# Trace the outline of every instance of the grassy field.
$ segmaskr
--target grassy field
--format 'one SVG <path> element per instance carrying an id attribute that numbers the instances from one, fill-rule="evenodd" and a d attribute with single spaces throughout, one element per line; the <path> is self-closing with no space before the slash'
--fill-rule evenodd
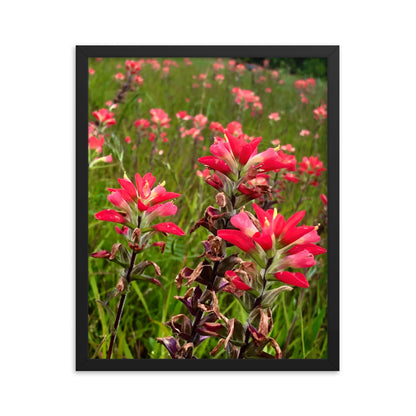
<path id="1" fill-rule="evenodd" d="M 280 69 L 278 79 L 272 79 L 271 70 L 265 69 L 260 73 L 247 70 L 240 77 L 227 69 L 228 58 L 223 60 L 225 69 L 218 71 L 225 76 L 221 84 L 215 80 L 213 65 L 216 59 L 192 58 L 192 65 L 185 65 L 183 59 L 173 59 L 179 66 L 170 65 L 168 74 L 162 70 L 164 59 L 158 59 L 160 70 L 145 64 L 139 74 L 143 79 L 142 85 L 133 82 L 133 88 L 125 93 L 123 100 L 113 110 L 116 124 L 107 128 L 102 153 L 89 149 L 90 160 L 111 154 L 112 162 L 97 161 L 91 164 L 89 172 L 89 253 L 109 249 L 115 243 L 121 241 L 121 236 L 114 231 L 114 224 L 98 221 L 94 216 L 98 211 L 112 207 L 107 198 L 107 188 L 118 188 L 117 178 L 122 178 L 125 173 L 131 180 L 138 171 L 142 176 L 150 170 L 158 182 L 166 181 L 165 189 L 183 195 L 174 201 L 179 209 L 174 218 L 168 220 L 177 223 L 186 233 L 185 237 L 165 236 L 166 249 L 163 255 L 156 246 L 143 253 L 144 259 L 149 258 L 161 267 L 163 288 L 144 282 L 132 282 L 117 335 L 114 358 L 170 358 L 168 353 L 155 339 L 171 335 L 171 330 L 164 323 L 173 315 L 184 313 L 186 308 L 174 296 L 186 292 L 185 288 L 177 290 L 174 280 L 180 269 L 185 266 L 193 268 L 199 263 L 203 248 L 201 241 L 207 239 L 208 231 L 202 227 L 189 235 L 189 230 L 203 214 L 207 205 L 215 205 L 216 190 L 206 184 L 196 171 L 205 169 L 196 159 L 209 154 L 209 146 L 213 141 L 213 134 L 209 127 L 211 122 L 220 122 L 225 128 L 231 121 L 239 121 L 245 134 L 263 138 L 259 151 L 275 146 L 272 142 L 279 138 L 281 146 L 292 144 L 298 164 L 304 156 L 317 156 L 327 167 L 327 134 L 326 121 L 315 120 L 313 111 L 326 101 L 326 79 L 315 79 L 317 85 L 304 92 L 309 103 L 302 102 L 299 89 L 294 86 L 295 80 L 308 78 L 308 74 L 294 76 Z M 296 288 L 292 291 L 281 294 L 273 311 L 274 326 L 271 334 L 283 349 L 286 343 L 286 358 L 318 359 L 327 357 L 327 260 L 325 254 L 316 257 L 316 265 L 306 272 L 310 285 L 307 289 Z M 89 258 L 89 356 L 104 359 L 108 348 L 112 320 L 111 313 L 96 300 L 105 300 L 120 278 L 121 267 L 102 259 Z M 319 195 L 327 194 L 326 171 L 318 179 L 318 186 L 308 186 L 283 180 L 279 182 L 281 202 L 275 207 L 287 218 L 298 210 L 306 210 L 304 224 L 323 224 L 324 206 Z M 89 92 L 89 121 L 94 122 L 93 111 L 107 107 L 106 102 L 114 100 L 125 81 L 115 78 L 116 73 L 126 74 L 123 59 L 90 59 Z M 163 109 L 171 119 L 165 140 L 150 141 L 148 135 L 138 133 L 134 123 L 138 119 L 150 119 L 150 109 Z M 185 111 L 192 116 L 203 114 L 209 119 L 201 134 L 203 140 L 181 137 L 180 123 L 175 115 L 179 111 Z M 250 109 L 242 111 L 231 92 L 234 87 L 254 91 L 263 105 L 262 113 L 251 115 Z M 246 312 L 230 293 L 220 297 L 220 310 L 245 322 Z M 199 358 L 211 358 L 209 353 L 217 343 L 210 338 L 197 348 Z M 320 246 L 327 247 L 326 227 L 322 227 Z M 269 120 L 268 114 L 278 112 L 281 120 Z M 109 303 L 111 311 L 116 311 L 118 297 Z M 301 130 L 309 130 L 310 136 L 300 136 Z M 223 349 L 214 358 L 226 358 Z M 230 247 L 229 253 L 239 251 L 234 247 Z M 199 79 L 201 74 L 206 74 L 206 80 Z M 191 120 L 187 122 L 187 129 L 193 125 Z M 252 211 L 250 201 L 245 208 Z"/>

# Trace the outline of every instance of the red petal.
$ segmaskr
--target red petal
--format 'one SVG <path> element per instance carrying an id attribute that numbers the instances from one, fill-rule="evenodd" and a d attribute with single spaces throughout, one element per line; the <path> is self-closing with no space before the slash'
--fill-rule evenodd
<path id="1" fill-rule="evenodd" d="M 316 255 L 326 253 L 326 249 L 315 244 L 303 244 L 301 245 L 296 245 L 291 248 L 286 252 L 289 254 L 294 254 L 299 252 L 303 250 L 308 250 L 311 254 Z"/>
<path id="2" fill-rule="evenodd" d="M 302 287 L 306 288 L 310 286 L 305 276 L 301 273 L 297 272 L 293 273 L 285 271 L 281 272 L 274 273 L 277 280 L 282 281 L 282 282 L 293 286 Z"/>
<path id="3" fill-rule="evenodd" d="M 118 181 L 122 188 L 128 193 L 131 198 L 135 199 L 137 198 L 137 194 L 136 189 L 132 182 L 128 179 L 125 179 L 119 178 Z"/>
<path id="4" fill-rule="evenodd" d="M 272 237 L 269 235 L 270 234 L 257 232 L 257 233 L 252 236 L 253 240 L 257 242 L 265 251 L 270 250 L 273 246 L 273 242 Z"/>
<path id="5" fill-rule="evenodd" d="M 95 214 L 95 218 L 99 220 L 118 223 L 122 223 L 121 224 L 126 222 L 126 220 L 123 215 L 116 211 L 111 209 L 107 209 L 109 210 L 104 210 L 99 212 Z"/>
<path id="6" fill-rule="evenodd" d="M 240 231 L 236 230 L 218 230 L 217 235 L 221 238 L 233 244 L 241 249 L 246 252 L 251 252 L 256 250 L 255 244 L 252 239 Z"/>
<path id="7" fill-rule="evenodd" d="M 205 156 L 198 159 L 199 162 L 205 165 L 222 173 L 226 174 L 231 172 L 231 170 L 227 163 L 213 156 Z"/>
<path id="8" fill-rule="evenodd" d="M 154 205 L 161 202 L 181 196 L 182 195 L 177 193 L 171 192 L 163 192 L 165 193 L 161 193 L 151 200 L 150 205 Z"/>
<path id="9" fill-rule="evenodd" d="M 153 227 L 154 230 L 161 232 L 178 235 L 181 236 L 185 235 L 184 231 L 179 227 L 175 224 L 170 222 L 165 222 L 167 223 L 161 223 L 154 226 Z"/>
<path id="10" fill-rule="evenodd" d="M 255 203 L 253 203 L 253 207 L 260 222 L 260 225 L 264 228 L 265 220 L 267 217 L 267 213 L 260 207 Z"/>

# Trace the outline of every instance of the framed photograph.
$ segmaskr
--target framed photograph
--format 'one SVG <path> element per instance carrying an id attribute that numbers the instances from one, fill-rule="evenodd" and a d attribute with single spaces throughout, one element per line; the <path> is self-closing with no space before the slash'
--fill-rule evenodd
<path id="1" fill-rule="evenodd" d="M 339 46 L 76 46 L 76 370 L 339 370 Z"/>

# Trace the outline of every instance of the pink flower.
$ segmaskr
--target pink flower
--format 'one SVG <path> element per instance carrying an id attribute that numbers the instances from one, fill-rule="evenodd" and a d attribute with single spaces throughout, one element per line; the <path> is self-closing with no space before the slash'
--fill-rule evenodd
<path id="1" fill-rule="evenodd" d="M 125 78 L 124 74 L 120 73 L 118 73 L 115 75 L 115 79 L 120 80 L 124 80 Z"/>
<path id="2" fill-rule="evenodd" d="M 235 136 L 239 136 L 243 134 L 242 127 L 241 123 L 240 123 L 237 121 L 232 121 L 234 122 L 230 122 L 227 126 L 227 131 L 231 134 Z"/>
<path id="3" fill-rule="evenodd" d="M 202 157 L 198 160 L 207 166 L 227 175 L 234 180 L 237 176 L 242 178 L 246 175 L 246 179 L 252 179 L 258 174 L 286 167 L 284 163 L 280 162 L 276 151 L 270 148 L 263 152 L 257 154 L 257 147 L 261 141 L 261 137 L 255 138 L 249 141 L 242 135 L 237 138 L 225 130 L 224 139 L 217 137 L 215 143 L 209 147 L 213 156 Z"/>
<path id="4" fill-rule="evenodd" d="M 164 110 L 160 109 L 151 109 L 150 111 L 151 117 L 152 115 L 151 121 L 156 124 L 162 127 L 169 127 L 169 124 L 170 120 L 168 117 L 168 115 Z"/>
<path id="5" fill-rule="evenodd" d="M 319 107 L 313 110 L 314 117 L 317 121 L 318 120 L 322 121 L 327 118 L 327 116 L 326 105 L 324 104 Z"/>
<path id="6" fill-rule="evenodd" d="M 144 130 L 150 127 L 150 122 L 148 120 L 144 119 L 139 119 L 134 122 L 134 126 L 141 130 Z"/>
<path id="7" fill-rule="evenodd" d="M 280 118 L 279 113 L 276 112 L 274 113 L 269 114 L 268 118 L 271 120 L 276 121 L 280 120 Z"/>
<path id="8" fill-rule="evenodd" d="M 208 119 L 205 115 L 201 114 L 197 114 L 199 115 L 194 116 L 193 123 L 194 121 L 194 127 L 200 130 L 204 129 L 208 121 Z"/>
<path id="9" fill-rule="evenodd" d="M 130 136 L 128 136 L 125 138 L 125 142 L 130 144 L 131 142 L 131 140 Z"/>
<path id="10" fill-rule="evenodd" d="M 192 119 L 192 116 L 187 114 L 187 112 L 185 111 L 178 111 L 180 112 L 176 113 L 176 117 L 179 119 L 186 121 Z"/>
<path id="11" fill-rule="evenodd" d="M 215 77 L 215 81 L 217 81 L 220 85 L 223 82 L 225 78 L 223 74 L 217 74 Z"/>
<path id="12" fill-rule="evenodd" d="M 283 179 L 294 183 L 298 183 L 299 181 L 295 174 L 291 173 L 287 173 L 282 176 Z"/>
<path id="13" fill-rule="evenodd" d="M 114 113 L 110 113 L 107 109 L 100 109 L 100 110 L 92 112 L 93 116 L 99 121 L 99 123 L 106 127 L 116 124 L 116 120 L 114 118 Z"/>
<path id="14" fill-rule="evenodd" d="M 99 135 L 98 138 L 94 136 L 90 136 L 88 140 L 90 150 L 91 149 L 93 149 L 97 151 L 97 153 L 101 153 L 102 152 L 102 148 L 104 144 L 104 137 L 101 135 Z"/>
<path id="15" fill-rule="evenodd" d="M 320 197 L 324 205 L 327 206 L 327 201 L 328 203 L 327 199 L 327 196 L 325 194 L 321 194 Z"/>
<path id="16" fill-rule="evenodd" d="M 268 266 L 267 273 L 280 280 L 286 276 L 278 274 L 288 267 L 297 268 L 306 268 L 311 267 L 315 264 L 314 255 L 325 252 L 324 248 L 315 249 L 315 243 L 321 240 L 314 226 L 297 226 L 305 215 L 304 211 L 296 213 L 286 221 L 282 215 L 277 213 L 277 209 L 265 211 L 256 204 L 253 204 L 259 222 L 256 226 L 249 216 L 243 211 L 231 217 L 231 223 L 236 229 L 218 230 L 217 235 L 223 239 L 245 251 L 263 268 Z"/>
<path id="17" fill-rule="evenodd" d="M 140 63 L 136 61 L 132 60 L 126 60 L 125 65 L 126 70 L 129 74 L 133 75 L 140 71 L 142 69 Z"/>
<path id="18" fill-rule="evenodd" d="M 299 163 L 299 171 L 303 173 L 304 172 L 305 172 L 310 175 L 313 175 L 318 177 L 321 176 L 321 172 L 325 171 L 327 169 L 323 167 L 323 163 L 317 158 L 319 157 L 310 156 L 309 158 L 305 157 L 303 157 L 302 162 Z"/>
<path id="19" fill-rule="evenodd" d="M 209 129 L 215 133 L 224 133 L 224 127 L 218 122 L 211 122 L 209 128 Z"/>
<path id="20" fill-rule="evenodd" d="M 95 70 L 93 68 L 89 68 L 89 73 L 90 75 L 94 75 L 95 74 Z"/>
<path id="21" fill-rule="evenodd" d="M 301 130 L 299 134 L 301 136 L 308 136 L 310 135 L 310 131 L 308 130 Z"/>
<path id="22" fill-rule="evenodd" d="M 283 150 L 291 152 L 295 152 L 296 149 L 290 144 L 286 144 L 288 145 L 284 145 L 280 148 Z"/>
<path id="23" fill-rule="evenodd" d="M 272 91 L 272 89 L 270 87 L 266 87 L 265 90 L 266 93 L 271 93 Z"/>
<path id="24" fill-rule="evenodd" d="M 277 81 L 277 80 L 279 76 L 279 72 L 275 70 L 273 70 L 270 75 L 273 80 Z"/>
<path id="25" fill-rule="evenodd" d="M 139 86 L 143 86 L 142 85 L 144 81 L 142 77 L 138 75 L 134 77 L 133 81 L 139 85 Z"/>
<path id="26" fill-rule="evenodd" d="M 307 104 L 309 103 L 309 101 L 307 97 L 302 93 L 300 94 L 301 100 L 301 102 Z"/>

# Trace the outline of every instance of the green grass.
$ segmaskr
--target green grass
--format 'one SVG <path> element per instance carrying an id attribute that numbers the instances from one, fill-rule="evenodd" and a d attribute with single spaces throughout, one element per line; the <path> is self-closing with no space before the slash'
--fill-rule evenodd
<path id="1" fill-rule="evenodd" d="M 326 101 L 326 81 L 317 79 L 316 88 L 308 94 L 309 104 L 301 104 L 299 91 L 292 85 L 297 78 L 279 70 L 283 85 L 269 79 L 260 85 L 254 82 L 249 71 L 237 82 L 227 70 L 223 71 L 226 80 L 220 85 L 213 80 L 212 64 L 216 59 L 192 59 L 193 66 L 184 66 L 181 58 L 177 60 L 179 68 L 172 67 L 166 79 L 146 65 L 140 74 L 144 79 L 143 86 L 127 93 L 126 98 L 114 111 L 117 124 L 108 128 L 102 155 L 113 154 L 113 164 L 96 164 L 89 172 L 89 253 L 111 248 L 112 244 L 121 241 L 112 224 L 95 220 L 94 213 L 112 206 L 107 199 L 107 188 L 118 187 L 117 179 L 126 173 L 131 179 L 137 171 L 142 175 L 149 171 L 153 143 L 146 139 L 139 143 L 133 122 L 141 117 L 150 120 L 149 109 L 161 108 L 168 113 L 171 120 L 167 143 L 157 143 L 158 150 L 163 150 L 163 155 L 154 155 L 152 171 L 158 182 L 165 181 L 167 190 L 183 194 L 175 202 L 178 206 L 178 213 L 171 219 L 186 231 L 185 237 L 168 236 L 164 255 L 155 246 L 144 253 L 143 258 L 149 258 L 161 267 L 163 289 L 142 281 L 131 284 L 117 337 L 114 356 L 118 358 L 169 358 L 166 351 L 155 339 L 172 334 L 164 324 L 173 314 L 185 313 L 185 307 L 173 297 L 186 291 L 178 291 L 174 282 L 175 277 L 184 264 L 192 268 L 196 266 L 203 251 L 201 241 L 207 238 L 209 232 L 201 227 L 189 236 L 189 230 L 203 214 L 207 205 L 215 205 L 215 190 L 198 177 L 191 161 L 208 154 L 213 134 L 208 128 L 211 121 L 218 121 L 224 126 L 240 117 L 244 134 L 263 137 L 259 152 L 272 146 L 271 141 L 279 137 L 281 144 L 291 143 L 295 148 L 298 162 L 305 156 L 318 156 L 327 167 L 327 125 L 314 120 L 312 110 Z M 317 265 L 308 271 L 310 285 L 299 304 L 301 289 L 296 287 L 292 292 L 280 294 L 273 312 L 274 326 L 271 334 L 283 349 L 292 323 L 296 319 L 286 358 L 327 358 L 327 274 L 326 255 L 317 256 Z M 122 268 L 105 260 L 89 258 L 89 355 L 103 358 L 107 352 L 113 318 L 97 300 L 105 301 L 120 278 Z M 105 58 L 101 62 L 91 59 L 89 67 L 95 69 L 95 75 L 89 77 L 89 120 L 93 121 L 92 111 L 106 107 L 105 102 L 114 98 L 121 84 L 113 78 L 118 71 L 124 73 L 124 59 Z M 327 193 L 325 171 L 316 187 L 308 186 L 304 195 L 298 185 L 287 181 L 282 196 L 286 199 L 277 208 L 286 217 L 292 215 L 299 199 L 303 195 L 303 200 L 299 208 L 306 211 L 304 224 L 318 224 L 323 205 L 318 195 Z M 208 118 L 207 128 L 203 132 L 204 141 L 194 143 L 192 139 L 178 137 L 178 124 L 175 115 L 181 109 L 193 115 L 203 112 Z M 234 86 L 255 91 L 264 106 L 262 115 L 252 117 L 249 110 L 241 114 L 230 91 Z M 227 315 L 245 321 L 246 315 L 239 303 L 229 294 L 219 296 L 221 310 L 227 311 Z M 191 88 L 196 81 L 192 76 L 207 72 L 212 89 Z M 209 352 L 217 343 L 210 338 L 196 349 L 199 358 L 210 358 Z M 272 112 L 279 112 L 281 120 L 274 124 L 266 117 Z M 109 307 L 115 312 L 118 301 L 118 297 L 109 301 Z M 311 130 L 311 137 L 301 137 L 298 133 L 303 129 Z M 323 231 L 321 245 L 327 247 L 326 229 Z M 130 136 L 132 144 L 125 143 L 125 136 Z M 271 94 L 264 91 L 267 86 L 272 88 Z M 226 358 L 221 351 L 216 358 Z M 230 248 L 229 252 L 237 252 L 237 248 Z M 95 157 L 95 151 L 90 151 L 90 156 Z M 319 139 L 312 138 L 317 132 Z"/>

